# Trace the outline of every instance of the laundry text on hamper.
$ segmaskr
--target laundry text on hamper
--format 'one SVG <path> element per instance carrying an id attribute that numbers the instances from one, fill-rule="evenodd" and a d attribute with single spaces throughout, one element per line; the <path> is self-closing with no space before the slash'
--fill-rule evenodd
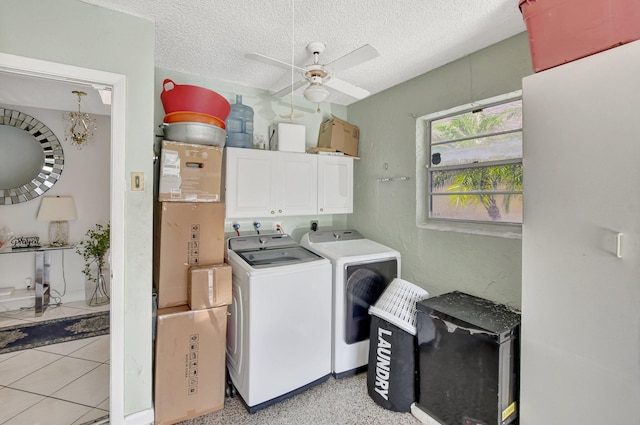
<path id="1" fill-rule="evenodd" d="M 385 340 L 382 336 L 386 335 L 391 336 L 393 331 L 391 331 L 380 328 L 378 330 L 378 343 L 377 354 L 375 390 L 378 393 L 386 400 L 388 400 L 389 383 L 390 373 L 391 343 Z"/>

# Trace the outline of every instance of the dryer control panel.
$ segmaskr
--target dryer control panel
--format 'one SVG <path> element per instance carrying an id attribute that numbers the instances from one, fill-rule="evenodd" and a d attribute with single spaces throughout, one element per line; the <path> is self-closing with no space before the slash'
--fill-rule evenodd
<path id="1" fill-rule="evenodd" d="M 311 232 L 305 235 L 306 236 L 308 235 L 309 242 L 314 243 L 323 243 L 335 241 L 345 241 L 350 240 L 365 239 L 358 231 L 354 230 L 327 230 L 325 231 L 321 231 Z"/>

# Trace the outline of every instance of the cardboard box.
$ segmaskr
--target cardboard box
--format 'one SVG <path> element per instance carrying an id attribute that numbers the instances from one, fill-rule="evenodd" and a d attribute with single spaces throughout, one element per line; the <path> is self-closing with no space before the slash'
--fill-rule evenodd
<path id="1" fill-rule="evenodd" d="M 156 204 L 154 212 L 154 240 L 153 277 L 158 297 L 158 307 L 163 308 L 180 305 L 186 305 L 188 301 L 188 274 L 189 267 L 198 265 L 224 263 L 224 233 L 225 203 L 216 203 L 194 202 L 195 203 L 163 202 Z"/>
<path id="2" fill-rule="evenodd" d="M 188 303 L 191 310 L 207 309 L 231 304 L 232 298 L 232 269 L 230 265 L 224 263 L 215 265 L 192 266 L 189 270 L 188 293 Z"/>
<path id="3" fill-rule="evenodd" d="M 169 141 L 164 140 L 162 144 L 159 174 L 159 186 L 158 201 L 201 202 L 219 202 L 221 198 L 221 184 L 223 148 L 214 146 L 191 144 Z"/>
<path id="4" fill-rule="evenodd" d="M 304 125 L 285 123 L 277 123 L 270 127 L 269 132 L 270 138 L 269 142 L 271 150 L 279 151 L 298 152 L 304 153 L 306 144 L 306 128 Z"/>
<path id="5" fill-rule="evenodd" d="M 358 156 L 359 128 L 334 116 L 331 117 L 333 118 L 323 122 L 320 127 L 318 142 L 318 147 L 323 148 L 330 148 L 347 155 L 354 156 Z"/>
<path id="6" fill-rule="evenodd" d="M 204 310 L 192 311 L 185 306 L 159 310 L 157 320 L 157 332 L 155 352 L 154 407 L 156 425 L 172 424 L 219 410 L 224 407 L 225 385 L 225 360 L 226 338 L 227 306 Z"/>
<path id="7" fill-rule="evenodd" d="M 533 70 L 538 72 L 639 39 L 640 35 L 640 2 L 625 0 L 602 0 L 594 1 L 572 0 L 559 1 L 549 0 L 520 0 L 519 5 L 528 31 Z"/>

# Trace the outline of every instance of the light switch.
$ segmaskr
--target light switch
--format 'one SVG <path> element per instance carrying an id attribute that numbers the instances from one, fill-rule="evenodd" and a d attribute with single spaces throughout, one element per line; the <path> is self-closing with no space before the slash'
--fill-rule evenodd
<path id="1" fill-rule="evenodd" d="M 131 175 L 131 190 L 134 191 L 144 191 L 144 173 L 142 172 L 132 172 Z"/>

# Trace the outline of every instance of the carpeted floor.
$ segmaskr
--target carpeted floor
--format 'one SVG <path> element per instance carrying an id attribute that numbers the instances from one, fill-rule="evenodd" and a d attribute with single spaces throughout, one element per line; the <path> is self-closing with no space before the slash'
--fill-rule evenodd
<path id="1" fill-rule="evenodd" d="M 261 410 L 254 414 L 249 414 L 238 397 L 225 399 L 225 406 L 223 410 L 182 422 L 182 425 L 330 425 L 417 425 L 421 423 L 410 413 L 400 413 L 387 410 L 377 405 L 369 396 L 367 392 L 366 381 L 367 373 L 362 373 L 355 376 L 337 380 L 333 378 L 319 385 L 291 398 Z"/>
<path id="2" fill-rule="evenodd" d="M 27 349 L 85 338 L 108 334 L 110 322 L 109 311 L 98 312 L 31 323 L 4 327 L 0 329 L 0 354 Z"/>

